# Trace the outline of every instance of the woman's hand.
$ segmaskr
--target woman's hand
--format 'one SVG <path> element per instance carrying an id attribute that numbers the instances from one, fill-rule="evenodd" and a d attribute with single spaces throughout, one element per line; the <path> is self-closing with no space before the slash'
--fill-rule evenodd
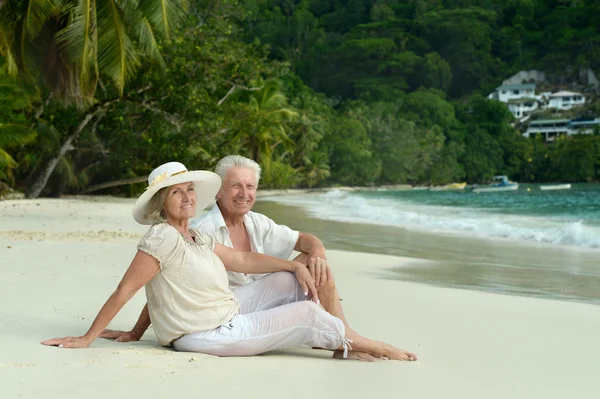
<path id="1" fill-rule="evenodd" d="M 102 338 L 114 340 L 116 342 L 123 342 L 138 341 L 141 339 L 141 335 L 133 331 L 125 331 L 105 329 L 99 336 L 99 338 Z"/>
<path id="2" fill-rule="evenodd" d="M 94 341 L 85 336 L 81 336 L 79 337 L 73 337 L 55 338 L 47 340 L 40 342 L 44 345 L 49 346 L 57 346 L 61 348 L 85 348 L 89 346 Z"/>
<path id="3" fill-rule="evenodd" d="M 318 293 L 315 284 L 314 280 L 306 266 L 298 262 L 294 262 L 294 273 L 302 289 L 304 294 L 314 302 L 319 304 Z"/>

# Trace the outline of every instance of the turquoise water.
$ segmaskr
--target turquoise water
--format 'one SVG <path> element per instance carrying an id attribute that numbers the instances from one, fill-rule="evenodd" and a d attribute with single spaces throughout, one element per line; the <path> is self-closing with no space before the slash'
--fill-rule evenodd
<path id="1" fill-rule="evenodd" d="M 339 190 L 269 197 L 268 200 L 301 208 L 259 209 L 279 222 L 319 236 L 328 248 L 404 256 L 425 260 L 396 268 L 385 277 L 428 284 L 593 303 L 600 305 L 600 185 L 591 184 L 573 185 L 571 190 L 542 192 L 537 185 L 522 185 L 517 192 L 486 193 L 408 190 L 345 191 Z"/>
<path id="2" fill-rule="evenodd" d="M 494 193 L 485 193 L 475 194 L 468 190 L 464 191 L 439 191 L 435 192 L 415 190 L 407 191 L 378 191 L 373 193 L 367 192 L 360 194 L 368 198 L 387 198 L 395 200 L 434 206 L 463 207 L 485 210 L 492 213 L 508 214 L 545 217 L 561 219 L 568 221 L 584 221 L 591 224 L 600 225 L 600 184 L 585 184 L 573 185 L 571 190 L 545 191 L 540 190 L 538 185 L 521 185 L 516 192 Z"/>
<path id="3" fill-rule="evenodd" d="M 485 237 L 499 237 L 521 241 L 528 241 L 588 248 L 600 248 L 600 185 L 594 184 L 573 185 L 572 190 L 550 191 L 541 191 L 538 185 L 522 185 L 516 192 L 481 193 L 477 194 L 470 191 L 387 190 L 367 191 L 334 191 L 290 197 L 273 198 L 277 201 L 303 207 L 312 216 L 328 220 L 385 225 L 436 233 L 442 232 Z"/>

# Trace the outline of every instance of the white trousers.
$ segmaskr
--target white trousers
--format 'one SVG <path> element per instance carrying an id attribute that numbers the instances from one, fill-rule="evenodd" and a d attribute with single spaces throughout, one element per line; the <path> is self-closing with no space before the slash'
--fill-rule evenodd
<path id="1" fill-rule="evenodd" d="M 329 349 L 336 349 L 343 345 L 346 350 L 349 345 L 345 337 L 345 328 L 343 322 L 325 311 L 313 302 L 306 299 L 294 275 L 287 272 L 276 272 L 234 290 L 234 293 L 240 304 L 240 313 L 233 317 L 231 321 L 213 330 L 187 334 L 171 343 L 176 351 L 199 352 L 219 356 L 246 356 L 258 354 L 272 350 L 283 349 L 303 345 L 307 345 Z"/>

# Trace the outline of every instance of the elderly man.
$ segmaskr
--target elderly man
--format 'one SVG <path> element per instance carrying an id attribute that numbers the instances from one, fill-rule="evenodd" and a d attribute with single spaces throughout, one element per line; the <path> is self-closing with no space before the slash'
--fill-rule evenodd
<path id="1" fill-rule="evenodd" d="M 295 250 L 301 253 L 294 259 L 306 265 L 315 281 L 321 306 L 328 312 L 342 320 L 347 330 L 351 328 L 345 318 L 333 276 L 327 262 L 324 245 L 316 236 L 295 231 L 286 226 L 277 224 L 267 216 L 251 211 L 255 201 L 257 187 L 260 177 L 260 166 L 252 160 L 238 155 L 229 155 L 220 160 L 217 164 L 215 171 L 221 178 L 222 182 L 221 188 L 217 195 L 216 204 L 211 210 L 198 219 L 190 223 L 190 227 L 206 235 L 214 236 L 220 244 L 239 250 L 257 252 L 278 258 L 288 259 Z M 251 283 L 265 276 L 264 274 L 247 274 L 228 272 L 230 286 L 238 299 L 242 298 L 246 301 L 262 300 L 261 295 L 250 289 Z M 146 305 L 133 329 L 129 332 L 106 330 L 99 337 L 114 339 L 120 342 L 139 340 L 150 324 L 150 320 Z M 400 350 L 388 344 L 381 343 L 392 353 L 391 359 L 400 360 L 416 360 L 416 356 L 412 353 Z M 349 357 L 357 360 L 372 361 L 376 359 L 369 354 L 358 352 L 351 352 Z M 278 286 L 270 286 L 266 289 L 281 292 L 291 291 L 296 287 Z M 270 297 L 269 293 L 264 293 L 263 297 Z M 258 298 L 246 298 L 251 295 Z"/>
<path id="2" fill-rule="evenodd" d="M 332 274 L 326 259 L 325 249 L 322 243 L 316 236 L 295 231 L 286 226 L 277 224 L 265 215 L 251 211 L 254 204 L 261 170 L 259 165 L 253 160 L 238 155 L 229 155 L 218 161 L 215 171 L 222 179 L 222 186 L 217 195 L 217 203 L 210 211 L 191 223 L 192 227 L 205 234 L 216 237 L 218 242 L 238 250 L 257 252 L 278 258 L 288 259 L 294 250 L 302 253 L 294 259 L 300 262 L 306 264 L 319 290 L 319 297 L 324 308 L 347 323 L 344 317 Z M 229 271 L 230 288 L 235 289 L 261 278 L 264 274 L 246 275 Z"/>

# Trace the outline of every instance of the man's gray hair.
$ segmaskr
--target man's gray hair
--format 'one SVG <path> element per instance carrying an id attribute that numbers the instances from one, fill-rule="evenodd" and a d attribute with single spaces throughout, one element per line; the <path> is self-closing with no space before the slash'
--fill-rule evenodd
<path id="1" fill-rule="evenodd" d="M 219 160 L 215 168 L 215 173 L 219 175 L 223 181 L 227 178 L 227 174 L 230 169 L 235 168 L 245 168 L 253 170 L 255 174 L 256 180 L 256 184 L 257 186 L 260 179 L 261 172 L 261 168 L 257 162 L 248 158 L 242 156 L 236 155 L 229 155 Z"/>

